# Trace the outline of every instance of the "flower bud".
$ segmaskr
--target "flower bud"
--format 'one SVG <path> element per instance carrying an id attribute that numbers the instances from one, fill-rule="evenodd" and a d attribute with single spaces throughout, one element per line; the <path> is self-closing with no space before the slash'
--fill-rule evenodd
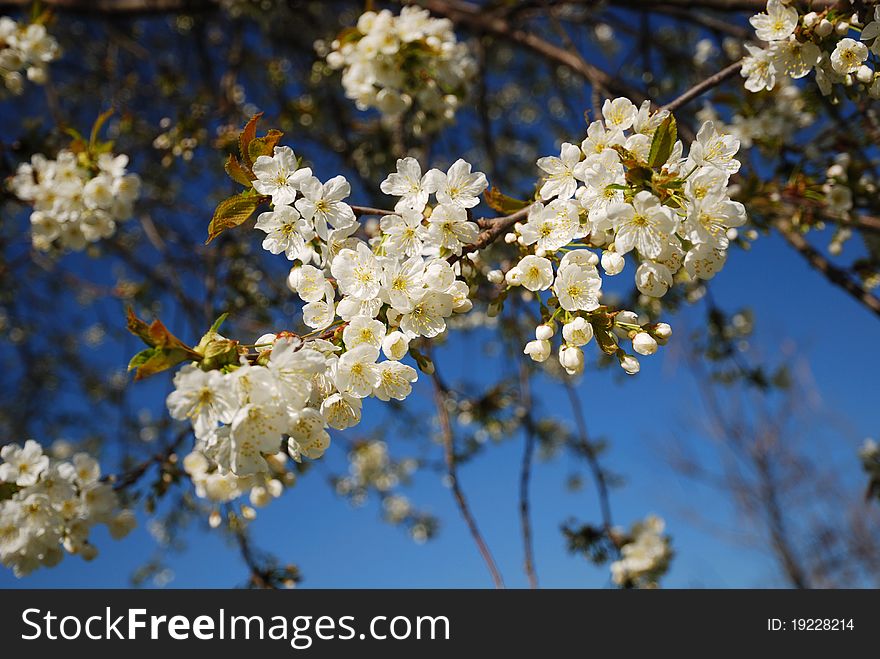
<path id="1" fill-rule="evenodd" d="M 259 508 L 268 505 L 272 498 L 267 489 L 261 486 L 254 486 L 250 492 L 249 499 L 252 505 Z"/>
<path id="2" fill-rule="evenodd" d="M 647 356 L 654 354 L 658 350 L 658 345 L 656 340 L 646 332 L 639 332 L 633 337 L 632 341 L 633 349 L 639 354 Z"/>
<path id="3" fill-rule="evenodd" d="M 581 346 L 587 344 L 593 337 L 593 326 L 582 317 L 576 317 L 574 320 L 564 325 L 562 331 L 565 341 L 569 344 L 575 346 Z"/>
<path id="4" fill-rule="evenodd" d="M 546 324 L 542 324 L 536 327 L 535 333 L 536 339 L 540 341 L 547 341 L 552 338 L 555 332 L 553 326 Z"/>
<path id="5" fill-rule="evenodd" d="M 487 272 L 487 278 L 490 283 L 495 284 L 499 284 L 503 283 L 504 279 L 504 275 L 501 270 L 495 269 Z"/>
<path id="6" fill-rule="evenodd" d="M 517 242 L 518 237 L 515 232 L 511 232 L 504 235 L 504 242 L 508 244 L 512 244 Z"/>
<path id="7" fill-rule="evenodd" d="M 601 258 L 601 266 L 607 275 L 612 276 L 620 273 L 625 268 L 625 260 L 623 256 L 616 252 L 604 251 Z"/>
<path id="8" fill-rule="evenodd" d="M 276 337 L 276 333 L 268 333 L 263 335 L 257 339 L 255 346 L 255 350 L 258 352 L 262 352 L 271 349 Z"/>
<path id="9" fill-rule="evenodd" d="M 531 359 L 537 362 L 545 362 L 550 355 L 552 348 L 550 342 L 547 340 L 534 340 L 527 343 L 524 349 L 524 354 L 529 355 Z"/>
<path id="10" fill-rule="evenodd" d="M 617 354 L 620 365 L 625 372 L 630 375 L 636 375 L 640 370 L 640 364 L 636 357 L 627 354 L 621 350 Z"/>
<path id="11" fill-rule="evenodd" d="M 811 11 L 803 16 L 802 23 L 804 27 L 809 28 L 813 26 L 817 23 L 818 19 L 818 15 L 815 11 Z"/>
<path id="12" fill-rule="evenodd" d="M 831 34 L 834 29 L 834 27 L 832 23 L 826 19 L 823 18 L 816 26 L 814 31 L 817 36 L 821 37 L 825 37 Z"/>
<path id="13" fill-rule="evenodd" d="M 845 21 L 841 21 L 835 25 L 834 29 L 835 33 L 839 36 L 845 36 L 849 32 L 850 28 L 849 23 Z"/>
<path id="14" fill-rule="evenodd" d="M 666 323 L 659 323 L 654 326 L 653 331 L 654 336 L 658 339 L 665 341 L 672 337 L 672 329 L 670 325 Z"/>
<path id="15" fill-rule="evenodd" d="M 569 375 L 575 375 L 581 373 L 584 367 L 584 358 L 582 348 L 575 346 L 568 346 L 564 345 L 560 347 L 559 356 L 559 362 L 565 369 Z"/>
<path id="16" fill-rule="evenodd" d="M 398 361 L 405 355 L 409 347 L 410 340 L 406 335 L 396 330 L 389 333 L 382 341 L 382 351 L 388 359 Z"/>
<path id="17" fill-rule="evenodd" d="M 856 77 L 859 82 L 863 84 L 868 84 L 872 82 L 874 77 L 874 71 L 870 66 L 866 65 L 862 65 L 856 72 Z"/>
<path id="18" fill-rule="evenodd" d="M 507 272 L 505 276 L 505 280 L 509 286 L 517 286 L 521 283 L 522 273 L 518 268 L 514 267 Z"/>

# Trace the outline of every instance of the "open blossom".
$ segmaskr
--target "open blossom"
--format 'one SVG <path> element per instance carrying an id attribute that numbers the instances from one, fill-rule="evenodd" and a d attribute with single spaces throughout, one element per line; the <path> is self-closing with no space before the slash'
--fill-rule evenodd
<path id="1" fill-rule="evenodd" d="M 57 59 L 61 53 L 58 42 L 47 31 L 46 26 L 37 22 L 29 24 L 20 23 L 9 17 L 1 17 L 0 23 L 0 72 L 5 88 L 14 95 L 19 95 L 23 92 L 25 79 L 35 84 L 44 84 L 48 78 L 48 64 Z"/>
<path id="2" fill-rule="evenodd" d="M 740 168 L 740 162 L 734 158 L 739 149 L 739 140 L 731 135 L 720 133 L 715 127 L 713 122 L 709 121 L 704 123 L 697 134 L 697 139 L 692 145 L 689 160 L 698 166 L 709 165 L 716 167 L 730 174 L 738 172 Z"/>
<path id="3" fill-rule="evenodd" d="M 539 202 L 532 205 L 529 210 L 527 223 L 519 230 L 526 245 L 535 245 L 537 249 L 556 250 L 568 244 L 574 239 L 579 227 L 579 215 L 577 205 L 571 201 L 555 200 L 545 206 Z"/>
<path id="4" fill-rule="evenodd" d="M 566 267 L 561 267 L 557 274 L 553 287 L 561 307 L 567 311 L 575 311 L 579 310 L 592 311 L 599 306 L 598 296 L 602 282 L 594 267 L 573 264 Z"/>
<path id="5" fill-rule="evenodd" d="M 552 265 L 550 261 L 546 258 L 533 255 L 527 255 L 516 266 L 521 273 L 521 285 L 526 288 L 533 291 L 546 290 L 552 285 L 554 277 Z"/>
<path id="6" fill-rule="evenodd" d="M 274 148 L 274 156 L 259 156 L 253 164 L 253 171 L 256 178 L 253 182 L 254 189 L 261 194 L 271 196 L 273 204 L 277 206 L 293 204 L 302 183 L 311 177 L 311 168 L 297 168 L 297 158 L 290 147 L 283 146 Z"/>
<path id="7" fill-rule="evenodd" d="M 602 114 L 605 121 L 605 125 L 611 129 L 627 130 L 632 127 L 637 115 L 638 110 L 632 102 L 626 98 L 617 98 L 612 100 L 608 98 L 604 103 L 602 109 Z"/>
<path id="8" fill-rule="evenodd" d="M 341 251 L 334 260 L 330 270 L 337 280 L 340 290 L 344 294 L 363 300 L 377 297 L 381 287 L 381 268 L 379 262 L 367 246 L 363 243 L 359 243 L 356 250 L 346 249 Z"/>
<path id="9" fill-rule="evenodd" d="M 54 459 L 44 454 L 41 445 L 33 440 L 27 440 L 24 445 L 8 444 L 0 450 L 0 484 L 14 487 L 3 489 L 9 493 L 0 503 L 0 562 L 21 577 L 42 566 L 50 567 L 58 564 L 66 551 L 90 560 L 97 555 L 97 548 L 89 542 L 90 531 L 96 524 L 106 524 L 113 538 L 122 538 L 135 526 L 135 518 L 131 511 L 123 510 L 117 494 L 109 483 L 101 481 L 100 467 L 94 459 L 83 453 L 74 454 L 71 461 Z"/>
<path id="10" fill-rule="evenodd" d="M 423 176 L 418 161 L 414 158 L 409 157 L 402 159 L 398 159 L 396 165 L 397 171 L 391 174 L 381 183 L 380 188 L 382 192 L 399 198 L 395 205 L 395 210 L 399 212 L 407 210 L 422 212 L 427 204 L 429 197 L 429 192 L 426 182 L 427 175 Z"/>
<path id="11" fill-rule="evenodd" d="M 798 13 L 796 9 L 788 6 L 781 0 L 768 0 L 766 11 L 750 18 L 750 22 L 755 28 L 756 36 L 763 41 L 775 41 L 785 39 L 793 33 L 798 23 Z"/>
<path id="12" fill-rule="evenodd" d="M 572 198 L 577 188 L 574 171 L 582 156 L 581 150 L 578 146 L 568 143 L 562 143 L 560 157 L 549 156 L 538 159 L 537 166 L 547 174 L 546 180 L 542 186 L 539 193 L 542 199 L 546 200 L 556 197 L 563 200 Z"/>
<path id="13" fill-rule="evenodd" d="M 428 236 L 433 244 L 454 254 L 461 254 L 463 246 L 474 242 L 477 238 L 479 229 L 476 223 L 468 221 L 466 209 L 455 205 L 442 204 L 433 210 L 429 219 Z"/>
<path id="14" fill-rule="evenodd" d="M 471 164 L 460 158 L 445 172 L 435 169 L 430 170 L 426 175 L 428 189 L 436 194 L 437 200 L 441 205 L 451 205 L 466 209 L 476 206 L 479 202 L 479 196 L 489 187 L 485 174 L 471 171 Z"/>
<path id="15" fill-rule="evenodd" d="M 267 234 L 262 243 L 263 248 L 273 254 L 284 253 L 289 260 L 301 259 L 307 243 L 316 236 L 311 226 L 300 214 L 295 208 L 288 206 L 279 206 L 274 210 L 260 214 L 255 224 L 256 229 L 263 231 Z"/>
<path id="16" fill-rule="evenodd" d="M 708 195 L 697 201 L 691 206 L 687 217 L 681 228 L 682 235 L 691 242 L 696 244 L 707 243 L 718 249 L 727 249 L 729 242 L 727 235 L 728 229 L 741 226 L 745 223 L 747 219 L 745 209 L 740 202 L 733 201 L 721 195 Z"/>
<path id="17" fill-rule="evenodd" d="M 640 255 L 647 258 L 653 258 L 660 255 L 677 227 L 677 222 L 671 210 L 661 205 L 659 199 L 646 190 L 637 194 L 633 200 L 633 204 L 619 203 L 609 205 L 607 213 L 616 231 L 615 244 L 616 251 L 620 254 L 625 254 L 636 248 Z"/>
<path id="18" fill-rule="evenodd" d="M 196 436 L 203 437 L 215 429 L 220 422 L 231 422 L 231 417 L 237 407 L 235 395 L 228 382 L 216 371 L 204 371 L 193 365 L 188 365 L 176 373 L 174 381 L 175 389 L 168 397 L 167 405 L 172 418 L 191 420 Z"/>
<path id="19" fill-rule="evenodd" d="M 663 535 L 665 524 L 660 517 L 650 516 L 643 521 L 634 525 L 621 549 L 621 558 L 611 564 L 612 578 L 617 585 L 632 585 L 643 588 L 657 587 L 659 580 L 668 569 L 672 554 L 668 536 Z"/>
<path id="20" fill-rule="evenodd" d="M 379 224 L 386 241 L 385 246 L 387 251 L 408 256 L 416 256 L 422 254 L 428 231 L 423 224 L 423 215 L 419 212 L 410 212 L 402 211 L 400 215 L 385 215 Z"/>
<path id="21" fill-rule="evenodd" d="M 350 184 L 343 176 L 335 176 L 322 185 L 316 177 L 310 177 L 304 180 L 300 185 L 302 196 L 295 204 L 304 219 L 312 223 L 315 233 L 326 241 L 329 233 L 328 225 L 338 230 L 355 224 L 355 215 L 350 206 L 342 200 L 350 195 Z"/>
<path id="22" fill-rule="evenodd" d="M 744 44 L 749 55 L 744 58 L 741 70 L 741 75 L 746 78 L 745 89 L 754 92 L 773 89 L 776 84 L 777 70 L 770 49 L 766 50 L 750 44 Z"/>
<path id="23" fill-rule="evenodd" d="M 830 58 L 832 68 L 839 74 L 846 74 L 856 72 L 868 56 L 869 51 L 867 46 L 860 42 L 850 38 L 844 38 L 838 42 Z"/>

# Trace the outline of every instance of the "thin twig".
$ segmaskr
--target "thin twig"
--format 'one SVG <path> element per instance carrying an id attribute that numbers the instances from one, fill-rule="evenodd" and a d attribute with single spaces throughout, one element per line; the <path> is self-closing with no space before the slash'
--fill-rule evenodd
<path id="1" fill-rule="evenodd" d="M 504 582 L 493 557 L 477 525 L 460 485 L 457 473 L 457 463 L 454 446 L 454 437 L 446 405 L 447 391 L 435 371 L 432 377 L 434 385 L 434 397 L 444 443 L 444 454 L 449 484 L 460 513 L 465 522 L 474 541 L 489 571 L 496 588 L 504 588 Z"/>
<path id="2" fill-rule="evenodd" d="M 520 474 L 519 501 L 520 518 L 524 553 L 524 570 L 527 576 L 530 587 L 534 589 L 538 587 L 538 580 L 535 563 L 530 516 L 530 508 L 529 487 L 536 442 L 536 430 L 533 416 L 528 369 L 521 361 L 520 366 L 520 401 L 525 411 L 524 415 L 525 441 Z"/>
<path id="3" fill-rule="evenodd" d="M 675 99 L 661 108 L 670 112 L 674 111 L 722 83 L 739 72 L 742 67 L 742 61 L 732 64 L 690 88 Z"/>

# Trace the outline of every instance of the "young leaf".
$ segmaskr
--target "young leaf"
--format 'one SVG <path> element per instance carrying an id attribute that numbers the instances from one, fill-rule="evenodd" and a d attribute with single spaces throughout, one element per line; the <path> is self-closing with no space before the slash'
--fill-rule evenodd
<path id="1" fill-rule="evenodd" d="M 270 129 L 266 136 L 254 138 L 249 144 L 248 149 L 250 160 L 254 163 L 261 156 L 272 156 L 274 152 L 274 148 L 284 133 L 274 129 Z"/>
<path id="2" fill-rule="evenodd" d="M 648 166 L 654 168 L 659 167 L 666 163 L 670 156 L 677 137 L 677 127 L 676 122 L 672 114 L 668 114 L 655 131 L 651 145 L 648 161 Z"/>
<path id="3" fill-rule="evenodd" d="M 135 380 L 140 380 L 173 367 L 192 358 L 185 350 L 174 348 L 147 348 L 133 357 L 128 366 L 128 371 L 135 370 Z"/>
<path id="4" fill-rule="evenodd" d="M 128 370 L 136 370 L 135 379 L 139 380 L 188 360 L 200 360 L 202 355 L 182 342 L 167 330 L 163 323 L 157 319 L 149 325 L 134 314 L 133 310 L 129 307 L 127 311 L 127 326 L 129 331 L 141 338 L 149 347 L 135 355 L 129 362 Z"/>
<path id="5" fill-rule="evenodd" d="M 227 161 L 224 166 L 225 170 L 232 180 L 248 188 L 250 188 L 252 184 L 253 176 L 239 161 L 234 155 L 230 154 Z"/>
<path id="6" fill-rule="evenodd" d="M 114 112 L 115 111 L 111 108 L 100 114 L 95 121 L 91 130 L 89 142 L 89 148 L 94 149 L 98 142 L 98 138 L 100 131 L 107 120 L 111 117 Z"/>
<path id="7" fill-rule="evenodd" d="M 249 147 L 250 143 L 256 136 L 256 126 L 263 113 L 257 113 L 250 119 L 242 131 L 239 137 L 239 148 L 242 161 L 249 171 L 253 164 L 249 156 Z"/>
<path id="8" fill-rule="evenodd" d="M 530 202 L 516 199 L 503 194 L 498 188 L 493 187 L 484 192 L 484 199 L 489 206 L 500 213 L 507 215 L 512 214 L 530 205 Z"/>
<path id="9" fill-rule="evenodd" d="M 260 205 L 269 198 L 252 194 L 242 193 L 219 202 L 208 229 L 208 237 L 205 244 L 209 244 L 214 239 L 226 230 L 240 225 L 249 219 Z"/>

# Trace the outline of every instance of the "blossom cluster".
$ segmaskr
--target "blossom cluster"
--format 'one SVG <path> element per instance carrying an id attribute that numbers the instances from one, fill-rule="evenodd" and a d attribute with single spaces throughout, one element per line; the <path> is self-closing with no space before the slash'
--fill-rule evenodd
<path id="1" fill-rule="evenodd" d="M 637 289 L 650 299 L 665 296 L 680 271 L 689 278 L 710 279 L 723 267 L 730 242 L 747 219 L 743 204 L 729 199 L 729 177 L 740 169 L 735 157 L 740 145 L 736 138 L 718 131 L 712 121 L 704 123 L 685 157 L 681 141 L 674 138 L 670 114 L 651 110 L 649 101 L 639 107 L 622 97 L 604 103 L 603 119 L 592 122 L 581 145 L 563 143 L 560 156 L 543 157 L 536 164 L 546 174 L 538 193 L 540 200 L 529 207 L 527 221 L 516 224 L 506 240 L 520 245 L 522 259 L 504 274 L 497 270 L 488 275 L 494 283 L 523 287 L 537 295 L 549 291 L 535 339 L 525 347 L 526 354 L 539 363 L 549 358 L 557 323 L 563 323 L 559 360 L 569 375 L 582 372 L 584 360 L 582 348 L 601 329 L 603 351 L 616 355 L 623 369 L 631 375 L 639 371 L 638 359 L 617 347 L 615 332 L 631 339 L 635 352 L 649 356 L 672 334 L 668 324 L 640 325 L 634 312 L 610 312 L 601 304 L 602 282 L 598 266 L 610 277 L 625 269 L 625 255 L 632 254 L 639 263 L 634 275 Z"/>
<path id="2" fill-rule="evenodd" d="M 128 156 L 102 153 L 93 160 L 83 152 L 75 153 L 70 150 L 61 150 L 54 160 L 36 153 L 29 163 L 20 164 L 16 173 L 10 180 L 11 189 L 18 199 L 32 204 L 34 209 L 30 216 L 32 243 L 37 250 L 47 251 L 56 246 L 62 249 L 78 251 L 84 249 L 88 244 L 113 235 L 119 222 L 132 217 L 134 204 L 140 194 L 141 183 L 138 175 L 127 172 Z"/>
<path id="3" fill-rule="evenodd" d="M 254 163 L 254 190 L 272 200 L 272 208 L 258 217 L 255 227 L 266 234 L 262 246 L 295 262 L 287 283 L 303 302 L 302 321 L 312 330 L 303 337 L 290 332 L 270 333 L 256 340 L 254 355 L 237 353 L 221 363 L 207 359 L 187 365 L 176 374 L 168 405 L 172 418 L 191 420 L 201 458 L 191 458 L 187 469 L 202 484 L 201 491 L 214 500 L 226 500 L 239 495 L 272 470 L 269 461 L 285 451 L 295 460 L 320 458 L 331 442 L 327 427 L 341 430 L 360 423 L 363 398 L 404 400 L 410 393 L 418 371 L 401 361 L 409 352 L 410 342 L 418 337 L 433 338 L 445 331 L 447 317 L 471 309 L 467 286 L 446 257 L 461 254 L 463 246 L 476 240 L 479 227 L 468 219 L 467 209 L 475 206 L 487 185 L 484 173 L 471 172 L 471 165 L 460 159 L 445 172 L 434 169 L 422 175 L 419 164 L 412 157 L 398 161 L 396 170 L 381 184 L 384 191 L 398 197 L 395 213 L 383 216 L 379 234 L 366 241 L 356 236 L 360 225 L 351 206 L 344 201 L 351 188 L 341 175 L 323 183 L 298 163 L 290 147 L 275 147 L 272 156 L 260 156 Z M 417 365 L 428 371 L 430 362 L 414 351 Z M 217 334 L 209 338 L 214 345 L 229 345 Z M 436 204 L 427 206 L 432 194 Z"/>
<path id="4" fill-rule="evenodd" d="M 24 87 L 24 77 L 36 84 L 43 84 L 47 79 L 48 64 L 59 57 L 60 51 L 58 43 L 47 31 L 44 25 L 40 23 L 22 24 L 9 17 L 1 17 L 0 22 L 0 75 L 7 90 L 14 95 L 22 94 Z"/>
<path id="5" fill-rule="evenodd" d="M 741 148 L 749 149 L 756 145 L 770 151 L 778 151 L 783 145 L 790 144 L 793 137 L 797 132 L 813 124 L 816 117 L 808 108 L 807 101 L 801 89 L 789 79 L 785 78 L 778 81 L 777 85 L 756 102 L 751 102 L 742 109 L 733 113 L 728 122 L 722 121 L 712 103 L 706 102 L 696 116 L 702 121 L 713 121 L 718 129 L 735 137 L 740 143 Z"/>
<path id="6" fill-rule="evenodd" d="M 24 445 L 8 444 L 0 450 L 0 562 L 21 577 L 41 566 L 55 566 L 63 557 L 62 549 L 92 561 L 99 551 L 89 540 L 90 529 L 97 524 L 106 524 L 112 537 L 120 539 L 135 527 L 135 515 L 129 510 L 121 508 L 119 498 L 111 485 L 101 479 L 100 465 L 85 453 L 77 453 L 69 460 L 55 459 L 44 453 L 40 444 L 29 439 Z"/>
<path id="7" fill-rule="evenodd" d="M 868 496 L 880 497 L 880 446 L 877 441 L 871 438 L 866 438 L 859 450 L 859 457 L 862 463 L 863 470 L 865 471 L 869 478 Z"/>
<path id="8" fill-rule="evenodd" d="M 876 73 L 880 44 L 880 7 L 874 7 L 872 15 L 867 13 L 869 8 L 857 9 L 850 15 L 830 6 L 820 11 L 800 11 L 796 3 L 785 0 L 768 0 L 765 12 L 757 14 L 750 19 L 758 39 L 768 43 L 765 48 L 747 44 L 748 56 L 744 58 L 741 74 L 745 79 L 745 89 L 755 92 L 765 89 L 773 89 L 781 77 L 786 76 L 795 79 L 805 78 L 814 69 L 817 84 L 823 95 L 831 95 L 834 85 L 865 89 L 872 98 L 880 98 L 880 80 Z"/>
<path id="9" fill-rule="evenodd" d="M 611 564 L 612 579 L 616 585 L 644 588 L 656 588 L 660 578 L 667 572 L 672 556 L 672 551 L 669 537 L 664 534 L 664 519 L 651 515 L 642 521 L 635 523 L 623 541 L 620 551 L 621 557 Z"/>
<path id="10" fill-rule="evenodd" d="M 432 18 L 427 10 L 408 5 L 396 16 L 386 9 L 379 12 L 367 11 L 359 17 L 356 27 L 345 32 L 331 44 L 332 49 L 326 56 L 327 63 L 334 69 L 342 69 L 342 83 L 347 96 L 355 101 L 359 109 L 377 108 L 384 116 L 395 118 L 406 112 L 412 112 L 412 126 L 415 133 L 431 131 L 454 118 L 455 112 L 466 96 L 467 87 L 475 72 L 475 64 L 465 44 L 457 42 L 451 20 Z"/>

